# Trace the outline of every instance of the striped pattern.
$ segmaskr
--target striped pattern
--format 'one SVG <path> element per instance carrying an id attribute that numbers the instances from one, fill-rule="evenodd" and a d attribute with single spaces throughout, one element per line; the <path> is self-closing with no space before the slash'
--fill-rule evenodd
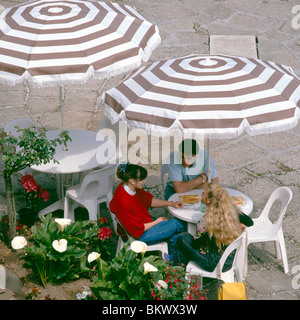
<path id="1" fill-rule="evenodd" d="M 54 0 L 30 1 L 7 9 L 2 13 L 0 21 L 0 82 L 14 85 L 28 79 L 33 85 L 41 87 L 55 85 L 85 83 L 91 76 L 101 79 L 134 69 L 140 66 L 142 61 L 147 61 L 155 47 L 161 42 L 157 27 L 146 20 L 131 7 L 120 4 L 90 0 L 68 0 L 64 1 Z"/>
<path id="2" fill-rule="evenodd" d="M 148 134 L 163 136 L 169 134 L 173 129 L 180 130 L 182 134 L 212 138 L 230 138 L 238 136 L 245 131 L 250 135 L 254 135 L 290 129 L 297 125 L 300 114 L 300 82 L 291 69 L 285 66 L 270 62 L 256 59 L 240 58 L 227 55 L 190 55 L 184 57 L 157 62 L 141 68 L 126 78 L 117 86 L 107 91 L 102 97 L 106 115 L 114 122 L 121 120 L 127 120 L 129 128 L 144 128 Z"/>

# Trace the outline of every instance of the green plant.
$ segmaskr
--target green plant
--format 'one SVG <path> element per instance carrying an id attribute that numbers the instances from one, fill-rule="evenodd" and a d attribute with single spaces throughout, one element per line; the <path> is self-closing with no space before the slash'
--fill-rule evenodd
<path id="1" fill-rule="evenodd" d="M 115 253 L 115 250 L 112 252 L 111 248 L 113 245 L 112 241 L 113 241 L 112 237 L 114 233 L 113 232 L 109 226 L 108 218 L 104 217 L 100 218 L 98 218 L 97 223 L 98 233 L 96 238 L 90 239 L 90 246 L 89 246 L 92 251 L 101 252 L 102 258 L 105 260 L 109 259 L 112 253 Z"/>
<path id="2" fill-rule="evenodd" d="M 35 225 L 31 229 L 32 232 L 29 245 L 20 237 L 22 245 L 18 245 L 18 240 L 13 244 L 15 237 L 12 243 L 12 248 L 19 249 L 26 246 L 25 253 L 23 257 L 25 261 L 24 266 L 33 270 L 33 272 L 38 274 L 41 282 L 45 288 L 47 282 L 56 283 L 76 279 L 83 275 L 87 275 L 91 270 L 86 267 L 86 255 L 89 249 L 90 239 L 94 239 L 97 235 L 99 231 L 94 221 L 80 221 L 72 223 L 69 219 L 58 219 L 52 220 L 52 215 L 49 214 L 43 218 L 39 227 Z"/>
<path id="3" fill-rule="evenodd" d="M 181 266 L 172 266 L 168 265 L 165 270 L 163 277 L 163 279 L 156 282 L 153 279 L 153 284 L 152 297 L 157 300 L 202 300 L 206 299 L 205 292 L 204 290 L 201 290 L 201 277 L 196 275 L 186 276 L 185 269 Z"/>
<path id="4" fill-rule="evenodd" d="M 154 300 L 201 300 L 206 299 L 205 291 L 200 289 L 200 276 L 194 276 L 186 277 L 185 269 L 181 266 L 171 266 L 167 264 L 160 257 L 152 255 L 146 257 L 145 254 L 147 248 L 146 244 L 140 241 L 133 241 L 131 245 L 129 240 L 110 263 L 104 261 L 99 253 L 93 252 L 88 256 L 88 262 L 95 265 L 96 275 L 91 289 L 95 297 L 102 300 Z"/>
<path id="5" fill-rule="evenodd" d="M 25 207 L 30 209 L 34 211 L 37 211 L 39 203 L 39 202 L 42 198 L 45 202 L 49 200 L 50 198 L 49 192 L 43 189 L 43 187 L 39 185 L 38 184 L 32 175 L 25 175 L 21 178 L 20 182 L 20 186 L 21 184 L 23 188 L 22 190 L 25 198 Z"/>
<path id="6" fill-rule="evenodd" d="M 35 299 L 40 293 L 38 288 L 34 288 L 28 291 L 26 296 L 25 299 L 28 300 L 35 300 Z"/>
<path id="7" fill-rule="evenodd" d="M 9 243 L 9 238 L 10 240 L 9 233 L 9 219 L 8 215 L 1 217 L 0 222 L 0 238 L 7 246 Z"/>
<path id="8" fill-rule="evenodd" d="M 0 217 L 0 240 L 2 240 L 9 248 L 10 244 L 10 239 L 11 239 L 10 235 L 9 220 L 9 216 L 7 215 Z M 29 233 L 29 228 L 25 225 L 23 225 L 19 223 L 19 224 L 16 225 L 16 234 L 19 235 L 28 235 Z"/>
<path id="9" fill-rule="evenodd" d="M 58 138 L 49 141 L 46 136 L 46 131 L 41 129 L 39 132 L 32 128 L 21 129 L 16 127 L 21 134 L 17 137 L 7 135 L 4 131 L 0 131 L 0 154 L 5 164 L 5 168 L 3 172 L 6 192 L 7 211 L 9 218 L 11 236 L 14 237 L 16 233 L 15 231 L 16 227 L 16 212 L 13 188 L 12 177 L 13 173 L 17 172 L 27 167 L 34 165 L 38 165 L 43 163 L 47 163 L 51 161 L 58 162 L 54 159 L 55 151 L 55 147 L 59 144 L 65 144 L 71 139 L 66 131 L 62 131 Z"/>
<path id="10" fill-rule="evenodd" d="M 101 255 L 94 252 L 90 256 L 89 262 L 96 264 L 96 275 L 91 289 L 96 298 L 102 300 L 147 300 L 152 298 L 151 293 L 153 288 L 152 279 L 162 277 L 162 273 L 166 266 L 166 264 L 163 260 L 156 256 L 145 256 L 145 250 L 140 251 L 133 248 L 134 243 L 130 244 L 128 241 L 124 246 L 109 263 L 101 259 Z M 129 251 L 127 249 L 129 245 L 132 247 Z M 135 241 L 137 244 L 139 241 Z"/>
<path id="11" fill-rule="evenodd" d="M 24 175 L 20 181 L 20 185 L 22 185 L 22 191 L 24 195 L 25 201 L 25 206 L 18 210 L 20 218 L 21 223 L 30 227 L 38 220 L 39 203 L 43 199 L 46 203 L 50 198 L 49 192 L 43 189 L 43 187 L 38 184 L 32 175 Z"/>

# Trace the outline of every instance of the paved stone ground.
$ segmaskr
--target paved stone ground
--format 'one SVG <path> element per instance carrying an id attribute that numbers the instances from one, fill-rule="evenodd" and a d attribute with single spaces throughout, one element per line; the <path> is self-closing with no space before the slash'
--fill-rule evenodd
<path id="1" fill-rule="evenodd" d="M 252 137 L 242 136 L 233 140 L 211 140 L 211 153 L 215 162 L 221 183 L 225 186 L 239 189 L 253 199 L 254 203 L 253 217 L 258 217 L 273 190 L 282 185 L 290 187 L 294 194 L 283 223 L 290 270 L 288 274 L 284 274 L 281 261 L 276 260 L 274 246 L 270 244 L 250 244 L 249 249 L 249 270 L 246 282 L 248 291 L 249 299 L 276 299 L 295 300 L 300 298 L 300 290 L 291 285 L 299 273 L 300 257 L 299 215 L 300 211 L 300 124 L 292 130 L 275 134 Z M 151 0 L 129 0 L 120 2 L 134 6 L 142 15 L 159 26 L 162 42 L 152 55 L 151 61 L 181 56 L 190 53 L 209 53 L 210 35 L 254 35 L 257 40 L 257 47 L 259 58 L 278 62 L 292 67 L 298 76 L 300 76 L 300 29 L 292 28 L 292 21 L 300 23 L 291 8 L 299 4 L 299 0 L 276 0 L 272 1 L 248 0 Z M 17 117 L 28 117 L 47 129 L 58 128 L 60 124 L 59 97 L 58 88 L 35 89 L 23 84 L 13 87 L 0 85 L 0 129 L 8 121 Z M 104 91 L 114 86 L 122 79 L 121 75 L 104 81 L 90 80 L 86 85 L 65 87 L 64 103 L 66 128 L 88 129 L 96 131 L 103 116 L 103 108 L 100 103 L 101 96 Z M 162 196 L 158 165 L 148 166 L 149 172 L 147 187 L 158 197 Z M 0 213 L 5 210 L 5 203 L 3 183 L 0 183 Z M 41 175 L 45 188 L 54 188 L 54 181 Z M 7 7 L 26 1 L 19 0 L 2 1 L 0 6 Z M 164 215 L 164 210 L 153 210 L 154 215 Z"/>

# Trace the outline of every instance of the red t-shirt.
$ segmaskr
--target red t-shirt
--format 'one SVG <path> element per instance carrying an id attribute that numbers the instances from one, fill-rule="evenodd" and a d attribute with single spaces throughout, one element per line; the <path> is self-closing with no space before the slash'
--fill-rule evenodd
<path id="1" fill-rule="evenodd" d="M 148 211 L 152 201 L 153 195 L 143 189 L 137 189 L 135 195 L 130 195 L 124 188 L 124 184 L 120 183 L 115 192 L 113 198 L 110 203 L 110 209 L 117 217 L 122 226 L 126 231 L 130 235 L 136 239 L 140 238 L 144 232 L 144 224 L 147 223 L 152 222 L 152 219 Z"/>

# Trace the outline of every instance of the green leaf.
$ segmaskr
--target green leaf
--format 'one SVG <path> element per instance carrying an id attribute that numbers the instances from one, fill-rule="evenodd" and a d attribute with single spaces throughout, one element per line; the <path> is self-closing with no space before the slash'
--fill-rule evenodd
<path id="1" fill-rule="evenodd" d="M 53 247 L 47 255 L 47 258 L 48 256 L 50 260 L 52 260 L 59 261 L 57 260 L 63 261 L 68 260 L 72 258 L 77 259 L 79 259 L 86 254 L 86 250 L 76 247 L 68 245 L 67 250 L 63 252 L 60 252 L 56 251 Z"/>
<path id="2" fill-rule="evenodd" d="M 65 262 L 60 262 L 60 263 L 55 265 L 54 271 L 53 273 L 53 277 L 58 280 L 64 277 L 69 273 L 70 269 L 70 262 L 68 261 L 63 261 Z"/>

